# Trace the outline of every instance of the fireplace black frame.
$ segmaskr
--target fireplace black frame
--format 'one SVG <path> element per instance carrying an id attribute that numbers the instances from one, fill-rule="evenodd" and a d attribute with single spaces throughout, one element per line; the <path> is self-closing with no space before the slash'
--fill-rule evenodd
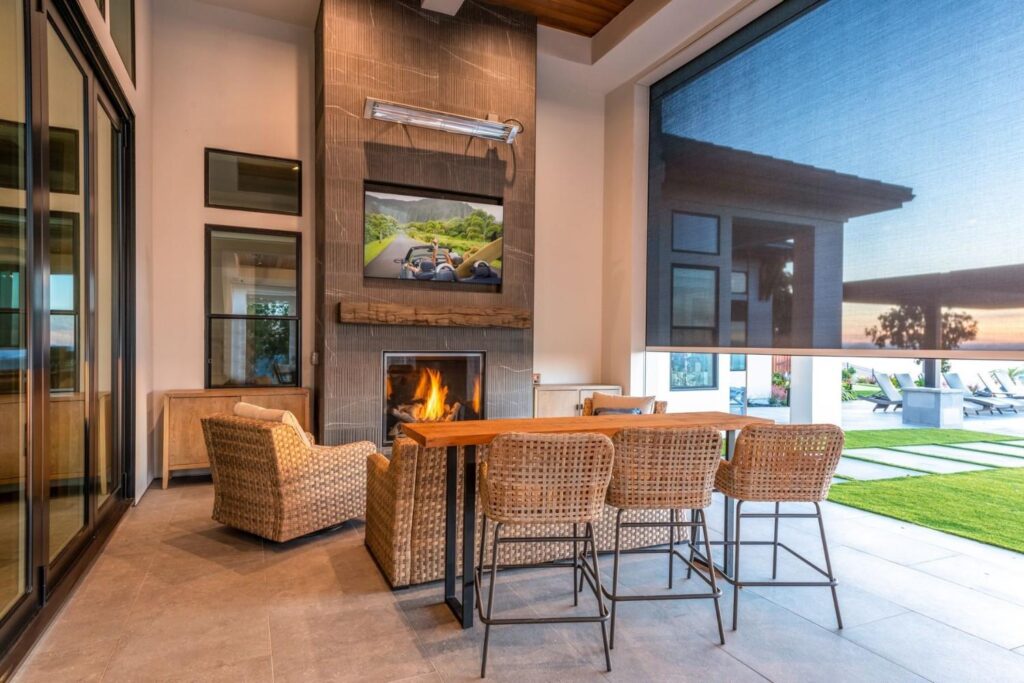
<path id="1" fill-rule="evenodd" d="M 389 357 L 421 356 L 426 358 L 479 359 L 480 365 L 480 374 L 481 406 L 480 419 L 486 419 L 487 413 L 487 381 L 486 377 L 487 363 L 487 352 L 481 350 L 438 351 L 434 350 L 386 350 L 381 352 L 380 378 L 381 406 L 380 412 L 381 428 L 381 447 L 390 447 L 394 441 L 388 436 L 388 399 L 386 387 Z"/>

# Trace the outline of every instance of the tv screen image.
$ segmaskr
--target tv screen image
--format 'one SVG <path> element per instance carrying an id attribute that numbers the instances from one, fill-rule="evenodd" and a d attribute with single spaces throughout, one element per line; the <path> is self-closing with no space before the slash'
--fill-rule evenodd
<path id="1" fill-rule="evenodd" d="M 364 277 L 497 286 L 502 282 L 503 209 L 500 199 L 435 191 L 366 184 L 364 201 Z"/>

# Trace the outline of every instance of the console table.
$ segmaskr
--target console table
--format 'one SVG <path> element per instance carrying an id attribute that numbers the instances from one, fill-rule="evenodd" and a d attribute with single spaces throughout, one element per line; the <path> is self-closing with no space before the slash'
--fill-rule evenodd
<path id="1" fill-rule="evenodd" d="M 209 463 L 200 419 L 216 413 L 231 413 L 235 404 L 239 402 L 252 403 L 266 408 L 289 410 L 294 414 L 303 428 L 309 431 L 310 423 L 310 390 L 299 387 L 269 387 L 265 388 L 244 388 L 177 390 L 166 391 L 163 400 L 163 453 L 162 488 L 168 488 L 171 475 L 174 471 L 208 468 Z"/>
<path id="2" fill-rule="evenodd" d="M 446 447 L 446 520 L 444 600 L 464 629 L 473 626 L 474 576 L 472 568 L 474 563 L 476 486 L 476 448 L 488 444 L 500 434 L 510 432 L 549 433 L 600 433 L 612 437 L 622 429 L 639 427 L 658 428 L 710 427 L 726 433 L 727 457 L 732 457 L 737 432 L 744 427 L 754 424 L 772 424 L 773 420 L 718 412 L 694 412 L 673 414 L 627 415 L 608 415 L 583 417 L 500 419 L 437 423 L 412 423 L 404 425 L 405 434 L 424 448 Z M 463 568 L 461 595 L 456 591 L 457 546 L 457 472 L 459 446 L 464 448 L 462 564 Z M 724 536 L 726 542 L 731 541 L 733 522 L 731 501 L 727 500 Z M 727 573 L 731 570 L 731 555 L 726 544 L 725 565 Z"/>

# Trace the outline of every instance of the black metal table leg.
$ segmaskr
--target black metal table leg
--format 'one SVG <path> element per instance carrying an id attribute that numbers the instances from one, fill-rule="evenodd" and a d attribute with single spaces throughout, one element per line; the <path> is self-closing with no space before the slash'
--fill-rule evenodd
<path id="1" fill-rule="evenodd" d="M 445 575 L 444 581 L 445 601 L 463 628 L 473 627 L 474 573 L 475 513 L 476 483 L 476 446 L 468 446 L 464 448 L 463 524 L 462 554 L 463 571 L 461 597 L 457 589 L 457 531 L 458 497 L 457 490 L 458 468 L 458 447 L 451 446 L 447 448 L 446 471 Z"/>
<path id="2" fill-rule="evenodd" d="M 733 569 L 734 548 L 731 544 L 734 528 L 734 500 L 727 496 L 723 496 L 724 515 L 723 546 L 723 568 L 726 575 L 731 576 Z M 731 461 L 733 457 L 736 443 L 736 430 L 728 430 L 726 434 L 726 459 Z"/>

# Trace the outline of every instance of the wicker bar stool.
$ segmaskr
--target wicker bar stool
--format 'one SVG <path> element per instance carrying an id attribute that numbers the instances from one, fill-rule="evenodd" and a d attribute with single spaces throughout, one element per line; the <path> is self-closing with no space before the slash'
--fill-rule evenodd
<path id="1" fill-rule="evenodd" d="M 492 440 L 486 460 L 480 466 L 479 492 L 483 517 L 478 564 L 475 571 L 476 603 L 480 621 L 486 625 L 482 654 L 481 677 L 485 677 L 491 625 L 566 623 L 599 623 L 601 627 L 607 670 L 611 671 L 609 646 L 606 628 L 609 612 L 603 600 L 593 524 L 601 517 L 612 467 L 613 447 L 611 440 L 601 434 L 562 434 L 558 435 L 509 433 Z M 592 565 L 586 567 L 598 605 L 598 615 L 530 618 L 493 618 L 494 595 L 500 560 L 499 549 L 501 544 L 526 543 L 573 543 L 575 549 L 582 542 L 584 551 L 574 555 L 572 562 L 574 601 L 576 577 L 587 561 L 587 545 Z M 503 526 L 553 525 L 571 526 L 572 532 L 563 536 L 502 536 Z M 488 519 L 495 523 L 490 568 L 490 580 L 486 605 L 481 597 Z M 583 524 L 586 532 L 580 536 L 577 528 Z"/>
<path id="2" fill-rule="evenodd" d="M 715 480 L 716 489 L 737 501 L 734 544 L 735 550 L 734 575 L 725 579 L 733 585 L 732 630 L 737 629 L 739 589 L 746 587 L 771 586 L 796 587 L 827 587 L 831 589 L 838 627 L 842 629 L 842 620 L 822 517 L 820 502 L 826 499 L 832 478 L 842 454 L 844 435 L 839 427 L 832 425 L 756 425 L 743 429 L 738 439 L 732 461 L 721 461 Z M 778 540 L 780 518 L 817 518 L 824 557 L 825 568 L 820 567 Z M 743 545 L 772 545 L 772 581 L 744 581 L 740 579 L 740 550 Z M 777 581 L 778 551 L 780 547 L 825 577 L 826 581 Z M 775 521 L 772 541 L 741 541 L 741 523 L 744 518 L 770 518 Z M 743 503 L 756 501 L 774 503 L 774 513 L 742 513 Z M 780 503 L 813 503 L 815 513 L 780 513 Z"/>
<path id="3" fill-rule="evenodd" d="M 721 457 L 721 434 L 712 428 L 690 428 L 686 429 L 624 429 L 614 437 L 615 455 L 611 482 L 605 502 L 617 509 L 612 590 L 604 593 L 611 602 L 611 648 L 614 644 L 617 602 L 626 601 L 713 599 L 721 644 L 725 643 L 720 604 L 721 593 L 713 571 L 706 572 L 693 563 L 692 534 L 687 542 L 691 547 L 690 557 L 685 557 L 676 549 L 675 532 L 680 529 L 704 529 L 705 552 L 711 553 L 704 510 L 710 505 L 716 469 Z M 668 588 L 672 589 L 675 558 L 681 560 L 687 568 L 687 579 L 694 573 L 710 587 L 710 592 L 645 595 L 618 595 L 620 555 L 624 552 L 628 554 L 651 553 L 666 553 L 668 557 Z M 667 549 L 640 549 L 621 551 L 619 544 L 621 529 L 631 527 L 668 527 L 670 543 Z M 667 522 L 623 522 L 623 514 L 630 510 L 661 510 L 669 512 Z M 689 521 L 679 518 L 680 510 L 691 510 Z"/>

